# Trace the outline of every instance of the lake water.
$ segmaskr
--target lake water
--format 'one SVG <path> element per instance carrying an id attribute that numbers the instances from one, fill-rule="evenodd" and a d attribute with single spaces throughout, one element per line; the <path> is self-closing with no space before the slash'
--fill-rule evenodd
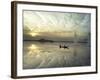
<path id="1" fill-rule="evenodd" d="M 51 42 L 44 42 L 28 41 L 24 41 L 23 44 L 23 69 L 29 69 L 44 68 L 49 68 L 64 67 L 74 67 L 83 66 L 87 66 L 91 65 L 90 62 L 91 64 L 90 46 L 86 43 L 78 43 L 74 44 L 76 43 L 55 42 L 49 43 Z M 70 48 L 69 49 L 65 48 L 66 49 L 62 48 L 59 48 L 60 43 L 62 45 L 66 45 Z"/>

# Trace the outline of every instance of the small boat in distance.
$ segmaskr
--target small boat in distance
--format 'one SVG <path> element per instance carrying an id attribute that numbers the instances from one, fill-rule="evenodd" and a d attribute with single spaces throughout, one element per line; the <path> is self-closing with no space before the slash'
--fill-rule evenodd
<path id="1" fill-rule="evenodd" d="M 64 48 L 69 49 L 69 46 L 62 45 L 64 46 L 60 45 L 59 44 L 59 48 L 62 48 L 66 49 Z"/>

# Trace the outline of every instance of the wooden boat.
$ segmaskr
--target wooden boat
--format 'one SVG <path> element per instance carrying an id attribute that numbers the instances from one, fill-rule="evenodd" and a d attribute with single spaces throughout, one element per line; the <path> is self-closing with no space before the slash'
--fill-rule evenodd
<path id="1" fill-rule="evenodd" d="M 63 45 L 64 46 L 60 45 L 59 44 L 59 48 L 63 48 L 66 49 L 64 48 L 69 49 L 69 46 Z"/>

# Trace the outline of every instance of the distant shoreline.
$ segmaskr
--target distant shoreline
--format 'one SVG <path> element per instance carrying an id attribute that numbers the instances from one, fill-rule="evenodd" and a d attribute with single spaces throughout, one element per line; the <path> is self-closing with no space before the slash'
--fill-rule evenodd
<path id="1" fill-rule="evenodd" d="M 57 41 L 49 40 L 41 39 L 39 40 L 22 40 L 25 41 L 29 41 L 42 42 L 52 42 L 50 43 L 57 42 L 63 42 L 74 43 L 74 41 Z M 77 41 L 77 43 L 89 43 L 86 41 Z"/>

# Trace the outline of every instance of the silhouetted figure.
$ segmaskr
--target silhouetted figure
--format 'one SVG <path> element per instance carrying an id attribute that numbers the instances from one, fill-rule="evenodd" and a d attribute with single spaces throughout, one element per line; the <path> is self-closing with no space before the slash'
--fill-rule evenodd
<path id="1" fill-rule="evenodd" d="M 61 44 L 59 47 L 61 48 Z"/>

